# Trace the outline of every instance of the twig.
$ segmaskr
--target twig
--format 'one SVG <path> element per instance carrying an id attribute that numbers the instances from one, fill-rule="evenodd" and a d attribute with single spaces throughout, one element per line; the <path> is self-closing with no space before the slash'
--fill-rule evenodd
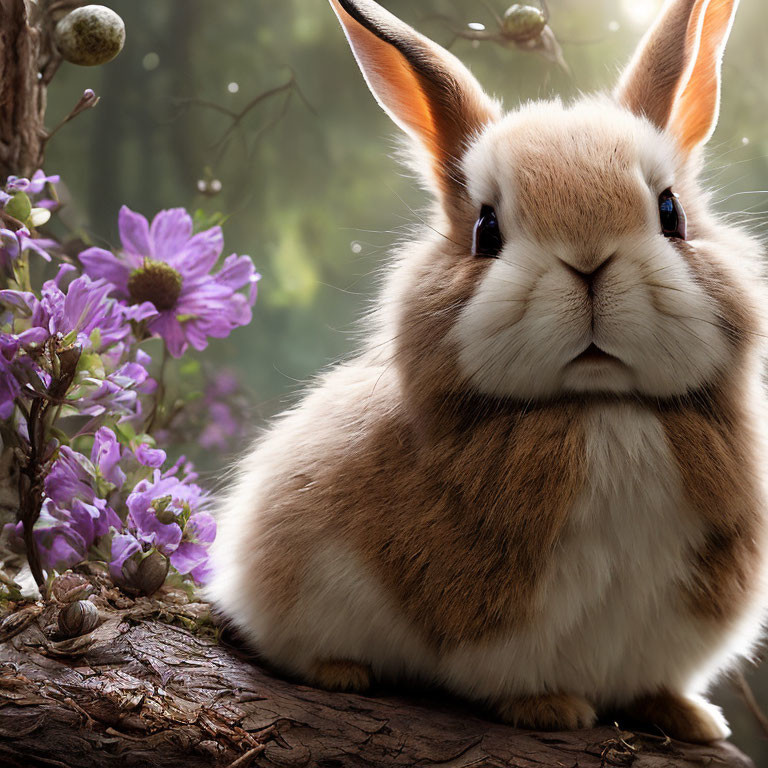
<path id="1" fill-rule="evenodd" d="M 91 89 L 86 89 L 74 107 L 66 117 L 46 135 L 43 143 L 44 147 L 50 139 L 66 124 L 83 112 L 94 107 L 99 103 L 100 99 Z"/>
<path id="2" fill-rule="evenodd" d="M 766 736 L 768 736 L 768 718 L 762 710 L 756 699 L 750 686 L 744 675 L 741 671 L 735 671 L 731 676 L 733 684 L 743 699 L 751 713 L 763 731 Z"/>
<path id="3" fill-rule="evenodd" d="M 241 768 L 249 763 L 255 757 L 263 753 L 267 745 L 261 744 L 249 750 L 230 764 L 227 768 Z"/>
<path id="4" fill-rule="evenodd" d="M 253 98 L 238 112 L 211 101 L 197 98 L 178 100 L 178 105 L 198 106 L 214 110 L 230 118 L 231 124 L 213 146 L 223 149 L 233 134 L 248 114 L 261 104 L 282 93 L 296 93 L 302 102 L 313 115 L 317 116 L 317 112 L 301 90 L 295 78 L 295 74 L 291 73 L 289 80 L 283 84 L 269 89 L 259 94 Z"/>

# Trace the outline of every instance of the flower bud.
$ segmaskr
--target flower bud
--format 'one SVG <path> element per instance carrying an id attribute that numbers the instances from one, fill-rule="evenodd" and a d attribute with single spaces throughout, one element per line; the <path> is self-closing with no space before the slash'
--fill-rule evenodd
<path id="1" fill-rule="evenodd" d="M 45 208 L 32 208 L 29 217 L 29 223 L 34 227 L 39 227 L 47 223 L 51 217 L 51 211 Z"/>
<path id="2" fill-rule="evenodd" d="M 87 5 L 71 11 L 56 24 L 55 37 L 56 46 L 65 60 L 81 66 L 95 66 L 107 63 L 116 57 L 123 48 L 125 40 L 125 26 L 120 16 L 109 8 L 99 5 Z"/>
<path id="3" fill-rule="evenodd" d="M 86 634 L 90 632 L 97 626 L 99 619 L 98 610 L 94 604 L 86 600 L 79 600 L 68 605 L 59 612 L 58 621 L 60 632 L 68 637 L 74 637 Z"/>
<path id="4" fill-rule="evenodd" d="M 506 36 L 519 43 L 528 42 L 540 37 L 547 24 L 546 16 L 541 9 L 528 5 L 515 4 L 508 8 L 503 18 L 503 29 Z"/>

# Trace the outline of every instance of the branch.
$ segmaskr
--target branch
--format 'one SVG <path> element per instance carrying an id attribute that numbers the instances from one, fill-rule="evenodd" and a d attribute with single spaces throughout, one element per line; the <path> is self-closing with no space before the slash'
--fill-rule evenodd
<path id="1" fill-rule="evenodd" d="M 120 768 L 151 765 L 155 768 L 255 768 L 259 766 L 366 768 L 438 767 L 593 768 L 700 768 L 704 765 L 755 768 L 749 760 L 728 744 L 696 746 L 611 727 L 563 733 L 521 731 L 483 719 L 467 705 L 436 694 L 408 697 L 381 690 L 378 697 L 329 693 L 284 679 L 268 671 L 234 647 L 217 642 L 215 630 L 206 621 L 207 605 L 185 602 L 167 586 L 157 597 L 131 600 L 114 588 L 104 585 L 90 600 L 97 605 L 102 623 L 88 635 L 63 640 L 55 631 L 58 606 L 51 602 L 41 611 L 35 606 L 14 613 L 0 625 L 0 638 L 7 623 L 16 633 L 0 646 L 0 763 L 4 766 L 65 765 L 69 768 Z"/>
<path id="2" fill-rule="evenodd" d="M 213 147 L 219 149 L 221 154 L 231 138 L 233 133 L 238 129 L 245 118 L 258 106 L 283 93 L 290 95 L 295 93 L 313 115 L 317 116 L 317 112 L 305 96 L 299 86 L 293 72 L 288 81 L 283 84 L 264 91 L 253 98 L 238 112 L 211 101 L 197 98 L 177 99 L 176 104 L 180 106 L 196 106 L 214 110 L 230 118 L 231 123 L 219 139 L 214 142 Z M 286 109 L 285 106 L 281 111 L 277 121 L 270 121 L 266 128 L 259 131 L 259 135 L 284 116 Z"/>

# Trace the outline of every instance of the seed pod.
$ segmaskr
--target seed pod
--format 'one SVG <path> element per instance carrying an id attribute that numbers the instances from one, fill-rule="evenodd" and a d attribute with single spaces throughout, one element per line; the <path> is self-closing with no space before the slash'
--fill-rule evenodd
<path id="1" fill-rule="evenodd" d="M 121 17 L 109 8 L 99 5 L 86 5 L 70 12 L 57 23 L 55 31 L 55 43 L 63 58 L 71 63 L 83 66 L 95 66 L 107 63 L 119 54 L 125 44 L 125 26 Z"/>
<path id="2" fill-rule="evenodd" d="M 169 560 L 159 552 L 155 551 L 142 559 L 137 568 L 135 575 L 132 580 L 132 585 L 143 595 L 150 596 L 162 586 L 167 576 L 169 568 Z"/>
<path id="3" fill-rule="evenodd" d="M 69 603 L 87 598 L 94 590 L 93 586 L 83 575 L 75 573 L 69 572 L 55 578 L 53 582 L 51 590 L 52 595 L 57 602 L 62 603 Z"/>
<path id="4" fill-rule="evenodd" d="M 541 9 L 528 5 L 515 4 L 508 8 L 503 18 L 503 28 L 506 36 L 519 43 L 529 42 L 541 36 L 544 29 L 547 25 L 547 18 Z"/>
<path id="5" fill-rule="evenodd" d="M 74 637 L 86 634 L 90 632 L 97 626 L 99 618 L 98 610 L 94 604 L 86 600 L 79 600 L 68 605 L 59 612 L 58 621 L 60 632 L 68 637 Z"/>

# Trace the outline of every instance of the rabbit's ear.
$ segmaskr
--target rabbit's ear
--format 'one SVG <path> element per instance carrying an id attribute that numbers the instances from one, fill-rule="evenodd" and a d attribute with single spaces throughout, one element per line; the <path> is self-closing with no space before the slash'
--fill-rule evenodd
<path id="1" fill-rule="evenodd" d="M 674 135 L 683 150 L 689 152 L 707 141 L 715 129 L 719 112 L 722 58 L 739 0 L 668 0 L 667 4 L 654 25 L 641 43 L 639 49 L 621 81 L 618 91 L 619 100 L 636 114 L 644 115 L 660 128 Z"/>
<path id="2" fill-rule="evenodd" d="M 456 57 L 417 32 L 372 0 L 329 0 L 341 23 L 365 79 L 376 100 L 397 125 L 422 143 L 431 156 L 433 169 L 441 191 L 450 195 L 460 191 L 461 183 L 460 161 L 468 142 L 486 123 L 499 118 L 499 106 L 483 92 L 475 79 Z"/>

